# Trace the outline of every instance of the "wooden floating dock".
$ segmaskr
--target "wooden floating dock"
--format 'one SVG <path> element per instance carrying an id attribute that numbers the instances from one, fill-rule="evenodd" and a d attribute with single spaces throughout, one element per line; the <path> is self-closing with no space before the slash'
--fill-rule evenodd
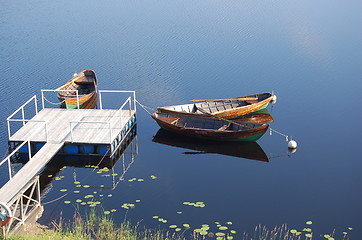
<path id="1" fill-rule="evenodd" d="M 116 157 L 118 149 L 122 147 L 124 142 L 130 135 L 135 134 L 136 120 L 136 103 L 134 91 L 98 91 L 98 94 L 109 92 L 116 93 L 126 93 L 130 95 L 120 108 L 116 109 L 104 109 L 100 98 L 99 109 L 76 109 L 46 108 L 44 105 L 44 91 L 57 91 L 55 90 L 42 90 L 42 109 L 38 111 L 36 95 L 31 98 L 7 119 L 8 125 L 9 147 L 12 151 L 9 156 L 0 162 L 0 167 L 8 162 L 9 179 L 0 189 L 0 202 L 7 204 L 10 207 L 18 202 L 23 195 L 22 191 L 37 175 L 55 155 L 60 154 L 105 156 L 111 158 Z M 13 174 L 10 161 L 19 154 L 28 156 L 28 161 L 17 173 Z M 32 102 L 34 100 L 35 114 L 31 119 L 25 119 L 24 108 Z M 12 134 L 11 123 L 14 122 L 22 123 L 22 127 Z M 37 199 L 35 203 L 40 204 L 40 195 Z M 20 112 L 22 117 L 15 118 Z M 17 208 L 13 207 L 14 214 Z"/>

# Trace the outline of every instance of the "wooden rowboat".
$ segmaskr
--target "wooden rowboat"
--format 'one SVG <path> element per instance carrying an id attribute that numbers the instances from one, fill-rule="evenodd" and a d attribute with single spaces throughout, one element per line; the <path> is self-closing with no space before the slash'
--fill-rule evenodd
<path id="1" fill-rule="evenodd" d="M 260 161 L 267 162 L 269 161 L 268 157 L 264 151 L 261 147 L 257 142 L 227 142 L 215 141 L 204 139 L 199 139 L 181 135 L 164 129 L 160 128 L 152 140 L 154 142 L 165 145 L 186 149 L 186 150 L 183 154 L 195 155 L 200 154 L 217 154 L 235 157 L 239 158 L 255 160 Z"/>
<path id="2" fill-rule="evenodd" d="M 74 75 L 75 76 L 65 84 L 56 89 L 60 91 L 58 91 L 57 96 L 63 107 L 65 107 L 68 109 L 73 109 L 78 108 L 78 103 L 80 108 L 87 109 L 92 109 L 96 107 L 97 99 L 97 80 L 94 71 L 90 70 L 84 70 L 79 73 Z"/>
<path id="3" fill-rule="evenodd" d="M 152 118 L 158 123 L 161 128 L 181 134 L 194 137 L 213 140 L 224 141 L 256 141 L 264 135 L 268 128 L 267 124 L 250 123 L 246 122 L 234 121 L 218 118 L 188 115 L 176 113 L 163 113 L 157 112 L 152 114 Z"/>
<path id="4" fill-rule="evenodd" d="M 201 115 L 209 117 L 209 114 L 224 118 L 230 119 L 239 117 L 262 109 L 266 108 L 271 101 L 273 100 L 274 94 L 270 93 L 259 93 L 261 94 L 256 94 L 233 98 L 227 99 L 212 99 L 190 100 L 195 103 L 162 107 L 157 108 L 158 112 L 176 112 L 188 115 Z M 209 113 L 207 114 L 199 110 L 201 109 Z"/>

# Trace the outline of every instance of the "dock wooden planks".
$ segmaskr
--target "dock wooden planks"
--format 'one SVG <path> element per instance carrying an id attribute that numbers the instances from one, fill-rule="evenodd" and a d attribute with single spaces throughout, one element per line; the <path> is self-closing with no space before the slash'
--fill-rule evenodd
<path id="1" fill-rule="evenodd" d="M 45 142 L 45 144 L 5 185 L 0 188 L 0 201 L 6 203 L 10 202 L 17 197 L 19 190 L 23 188 L 35 175 L 39 173 L 42 169 L 58 152 L 63 146 L 67 142 L 99 144 L 111 144 L 126 124 L 134 115 L 136 111 L 124 110 L 102 109 L 70 109 L 44 108 L 39 112 L 28 122 L 17 131 L 9 138 L 9 142 L 19 142 L 23 141 L 40 142 Z M 71 134 L 71 126 L 70 122 L 79 122 L 72 124 L 73 134 L 73 140 Z M 45 128 L 45 121 L 46 123 L 47 135 Z"/>
<path id="2" fill-rule="evenodd" d="M 63 145 L 63 143 L 48 143 L 42 147 L 21 169 L 0 189 L 0 201 L 6 203 L 10 202 L 14 197 L 16 197 L 19 190 L 23 188 L 52 158 L 59 150 Z"/>
<path id="3" fill-rule="evenodd" d="M 40 142 L 50 142 L 54 143 L 67 142 L 71 142 L 70 122 L 85 121 L 81 123 L 72 123 L 74 142 L 81 143 L 110 143 L 129 120 L 131 118 L 129 110 L 90 109 L 60 109 L 44 108 L 31 120 L 42 121 L 47 121 L 48 139 L 46 139 L 45 124 L 44 122 L 29 122 L 9 138 L 9 141 L 24 141 L 31 137 L 29 141 Z M 111 131 L 108 124 L 94 122 L 109 122 L 111 125 Z M 135 112 L 131 111 L 132 116 Z M 112 135 L 109 134 L 112 131 Z"/>

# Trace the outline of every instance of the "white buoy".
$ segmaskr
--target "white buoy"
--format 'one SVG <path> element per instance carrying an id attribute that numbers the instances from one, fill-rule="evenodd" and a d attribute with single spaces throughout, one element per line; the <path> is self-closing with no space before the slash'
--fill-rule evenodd
<path id="1" fill-rule="evenodd" d="M 73 77 L 77 77 L 78 75 L 78 73 L 74 73 L 73 76 Z"/>
<path id="2" fill-rule="evenodd" d="M 291 149 L 296 149 L 297 147 L 297 142 L 293 140 L 290 140 L 288 143 L 288 148 Z"/>
<path id="3" fill-rule="evenodd" d="M 274 93 L 272 97 L 271 103 L 274 104 L 277 102 L 277 97 Z"/>

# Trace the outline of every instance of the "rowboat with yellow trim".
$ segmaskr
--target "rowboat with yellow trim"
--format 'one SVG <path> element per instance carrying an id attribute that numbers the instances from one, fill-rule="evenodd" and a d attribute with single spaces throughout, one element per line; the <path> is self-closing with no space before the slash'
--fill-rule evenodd
<path id="1" fill-rule="evenodd" d="M 256 94 L 233 98 L 225 99 L 212 99 L 190 100 L 196 103 L 159 107 L 157 108 L 158 112 L 176 112 L 181 114 L 190 115 L 200 115 L 210 117 L 210 115 L 208 114 L 214 115 L 223 118 L 231 119 L 236 118 L 266 108 L 273 99 L 274 95 L 273 93 L 259 93 L 261 94 Z M 208 113 L 207 115 L 199 109 L 202 109 Z"/>
<path id="2" fill-rule="evenodd" d="M 79 107 L 85 109 L 92 109 L 96 107 L 97 101 L 97 81 L 95 73 L 93 70 L 84 70 L 77 74 L 74 74 L 73 78 L 68 81 L 68 82 L 57 89 L 58 91 L 57 96 L 59 100 L 62 104 L 62 106 L 68 109 L 74 109 Z"/>

